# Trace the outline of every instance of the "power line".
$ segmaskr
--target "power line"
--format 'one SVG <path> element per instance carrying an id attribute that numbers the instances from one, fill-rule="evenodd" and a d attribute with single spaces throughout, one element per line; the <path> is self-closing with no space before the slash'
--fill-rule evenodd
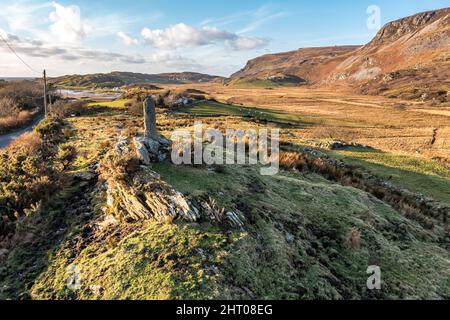
<path id="1" fill-rule="evenodd" d="M 33 72 L 40 74 L 40 72 L 39 72 L 33 68 L 21 58 L 18 54 L 13 48 L 0 33 L 0 37 L 2 40 L 6 45 L 15 55 L 21 62 Z"/>

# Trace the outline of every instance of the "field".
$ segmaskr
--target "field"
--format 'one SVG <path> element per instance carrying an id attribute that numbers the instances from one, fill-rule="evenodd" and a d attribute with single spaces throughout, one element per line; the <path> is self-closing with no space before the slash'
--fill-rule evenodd
<path id="1" fill-rule="evenodd" d="M 282 141 L 296 145 L 300 148 L 311 147 L 322 149 L 331 156 L 365 168 L 376 174 L 412 191 L 418 192 L 444 202 L 450 204 L 450 170 L 450 107 L 433 107 L 428 104 L 372 96 L 344 95 L 329 91 L 302 88 L 258 88 L 244 89 L 237 87 L 212 84 L 198 84 L 194 85 L 166 85 L 164 89 L 179 89 L 195 88 L 206 92 L 218 101 L 201 101 L 176 110 L 176 114 L 193 116 L 200 120 L 225 119 L 227 124 L 237 128 L 244 123 L 255 125 L 266 125 L 280 127 Z M 101 104 L 105 106 L 123 108 L 126 100 L 117 100 L 111 102 L 91 103 L 91 105 Z M 336 140 L 350 145 L 344 150 L 328 150 Z M 363 148 L 353 147 L 352 144 Z"/>
<path id="2" fill-rule="evenodd" d="M 125 100 L 92 103 L 76 117 L 69 117 L 63 131 L 66 138 L 62 145 L 76 149 L 76 157 L 59 173 L 61 189 L 40 206 L 27 211 L 27 217 L 20 221 L 17 235 L 9 241 L 7 258 L 0 257 L 0 298 L 73 299 L 367 299 L 450 298 L 447 224 L 430 217 L 408 215 L 408 205 L 403 210 L 367 191 L 335 181 L 330 176 L 309 170 L 282 170 L 275 176 L 260 176 L 258 167 L 230 165 L 218 166 L 175 166 L 168 160 L 150 166 L 164 180 L 194 203 L 205 204 L 218 212 L 241 212 L 245 218 L 245 227 L 240 229 L 222 223 L 170 221 L 127 221 L 108 213 L 106 193 L 100 178 L 87 182 L 73 177 L 88 170 L 103 160 L 121 136 L 131 137 L 142 130 L 142 118 L 126 111 Z M 448 205 L 450 174 L 445 162 L 448 158 L 449 119 L 444 108 L 434 110 L 424 104 L 405 105 L 403 101 L 361 96 L 345 97 L 326 91 L 285 88 L 275 90 L 234 88 L 215 85 L 195 85 L 218 101 L 203 101 L 174 109 L 157 109 L 158 130 L 168 138 L 177 127 L 191 129 L 195 120 L 201 120 L 206 126 L 220 129 L 279 128 L 283 145 L 298 151 L 314 148 L 346 163 L 367 170 L 403 188 L 422 193 Z M 380 265 L 383 271 L 383 291 L 373 293 L 366 289 L 366 267 L 373 264 Z M 69 269 L 75 266 L 83 271 L 82 287 L 75 292 L 66 287 Z M 333 150 L 330 146 L 338 140 L 346 143 L 342 149 Z"/>
<path id="3" fill-rule="evenodd" d="M 424 156 L 429 158 L 438 157 L 448 158 L 450 151 L 450 144 L 448 140 L 450 133 L 450 119 L 448 115 L 449 107 L 435 108 L 417 103 L 379 97 L 343 95 L 328 91 L 297 88 L 286 88 L 275 90 L 254 89 L 250 90 L 240 89 L 226 89 L 219 88 L 211 90 L 218 100 L 273 109 L 300 115 L 311 124 L 295 135 L 300 139 L 339 139 L 367 145 L 385 151 L 395 151 Z M 435 141 L 433 138 L 436 128 Z"/>
<path id="4" fill-rule="evenodd" d="M 92 102 L 88 103 L 88 106 L 93 106 L 100 105 L 113 108 L 125 108 L 125 103 L 126 103 L 130 100 L 126 99 L 117 99 L 119 100 L 109 101 L 102 101 Z"/>
<path id="5" fill-rule="evenodd" d="M 329 91 L 300 88 L 263 89 L 259 88 L 246 89 L 213 85 L 196 85 L 198 89 L 209 92 L 216 100 L 226 104 L 205 102 L 184 108 L 179 112 L 200 116 L 225 115 L 251 119 L 268 123 L 280 127 L 283 140 L 301 147 L 309 146 L 325 150 L 332 156 L 364 167 L 413 191 L 421 192 L 450 204 L 449 172 L 450 158 L 450 107 L 433 107 L 427 104 L 380 97 L 351 95 L 344 95 Z M 346 150 L 327 150 L 337 140 L 351 145 Z M 351 144 L 363 146 L 363 149 L 352 148 Z"/>
<path id="6" fill-rule="evenodd" d="M 141 221 L 131 222 L 120 221 L 105 214 L 106 194 L 92 184 L 72 178 L 74 174 L 85 171 L 104 157 L 121 135 L 130 135 L 141 130 L 142 118 L 124 113 L 121 108 L 94 108 L 85 115 L 68 119 L 66 144 L 76 148 L 77 156 L 64 173 L 64 186 L 50 201 L 22 223 L 8 258 L 0 263 L 0 298 L 74 299 L 298 299 L 437 298 L 449 296 L 448 275 L 448 253 L 444 247 L 445 233 L 439 223 L 431 230 L 414 220 L 408 219 L 390 206 L 366 192 L 330 181 L 315 173 L 282 171 L 274 177 L 259 176 L 257 167 L 228 165 L 218 170 L 205 167 L 176 166 L 167 161 L 151 166 L 162 178 L 193 201 L 205 201 L 218 210 L 241 210 L 247 219 L 245 231 L 207 222 L 198 223 Z M 201 103 L 196 106 L 175 112 L 159 110 L 157 120 L 160 131 L 167 136 L 176 128 L 191 127 L 193 113 L 204 111 L 201 119 L 208 125 L 219 127 L 248 128 L 264 127 L 263 116 L 272 121 L 281 119 L 281 123 L 271 122 L 273 126 L 285 126 L 285 113 L 281 111 L 264 111 L 256 123 L 241 107 Z M 365 289 L 367 264 L 381 264 L 386 288 L 375 295 Z M 81 289 L 73 292 L 65 286 L 71 265 L 84 271 Z M 422 170 L 446 176 L 433 166 Z M 15 276 L 18 271 L 23 275 L 19 278 Z"/>

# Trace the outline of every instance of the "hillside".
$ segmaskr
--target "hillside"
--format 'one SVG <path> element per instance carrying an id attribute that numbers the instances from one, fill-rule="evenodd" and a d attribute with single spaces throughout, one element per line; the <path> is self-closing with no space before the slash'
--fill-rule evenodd
<path id="1" fill-rule="evenodd" d="M 54 78 L 50 80 L 58 86 L 67 87 L 100 88 L 113 88 L 127 85 L 151 83 L 158 84 L 178 84 L 187 83 L 210 82 L 218 82 L 222 81 L 222 77 L 192 72 L 171 73 L 153 74 L 148 74 L 128 72 L 112 72 L 105 74 L 101 73 L 97 74 L 79 75 L 70 75 Z"/>
<path id="2" fill-rule="evenodd" d="M 279 75 L 288 75 L 297 77 L 309 83 L 314 83 L 321 80 L 325 76 L 359 47 L 357 46 L 336 46 L 334 47 L 312 48 L 307 48 L 289 52 L 265 55 L 249 61 L 243 69 L 235 73 L 230 77 L 233 82 L 244 79 L 259 79 L 270 80 L 270 78 Z"/>
<path id="3" fill-rule="evenodd" d="M 231 76 L 232 82 L 241 81 L 245 79 L 264 79 L 273 74 L 291 74 L 304 79 L 310 84 L 325 86 L 342 86 L 350 88 L 355 91 L 370 94 L 381 94 L 391 97 L 397 97 L 426 100 L 432 100 L 436 102 L 447 102 L 450 88 L 450 24 L 450 8 L 421 13 L 388 23 L 381 29 L 371 42 L 361 47 L 350 46 L 340 47 L 310 48 L 284 53 L 263 56 L 250 61 L 245 68 Z"/>
<path id="4" fill-rule="evenodd" d="M 116 142 L 141 130 L 141 119 L 119 108 L 86 108 L 80 117 L 71 117 L 63 121 L 49 118 L 26 140 L 26 147 L 20 145 L 1 158 L 4 178 L 5 197 L 0 199 L 8 210 L 2 218 L 6 223 L 0 234 L 13 234 L 1 238 L 0 267 L 0 299 L 367 299 L 446 299 L 450 296 L 449 285 L 448 235 L 442 220 L 449 216 L 446 206 L 433 207 L 433 201 L 417 208 L 417 199 L 399 190 L 394 193 L 380 186 L 375 190 L 360 179 L 364 175 L 353 169 L 326 167 L 333 162 L 300 152 L 299 146 L 292 144 L 281 160 L 283 170 L 275 176 L 261 176 L 258 167 L 229 165 L 206 166 L 174 165 L 168 160 L 147 166 L 139 165 L 131 146 L 124 147 L 130 154 L 115 154 Z M 188 222 L 180 217 L 170 219 L 169 212 L 162 212 L 167 218 L 132 218 L 133 200 L 124 210 L 119 196 L 108 188 L 116 184 L 135 188 L 137 196 L 148 204 L 165 195 L 159 191 L 170 185 L 199 210 L 200 219 Z M 215 112 L 203 114 L 202 121 L 220 128 L 263 127 L 249 117 L 239 116 L 239 107 L 223 105 L 229 112 L 219 115 Z M 184 109 L 179 112 L 158 112 L 158 128 L 167 137 L 175 128 L 192 126 L 196 110 Z M 367 290 L 368 265 L 378 265 L 382 268 L 383 290 Z M 24 181 L 32 187 L 33 193 L 27 192 L 20 186 L 9 181 Z M 282 114 L 266 113 L 278 125 L 283 125 Z M 49 179 L 37 179 L 41 161 L 46 163 L 44 175 Z M 62 152 L 75 149 L 74 157 L 61 156 Z M 76 287 L 68 286 L 77 275 L 79 282 Z M 238 225 L 228 217 L 238 216 Z M 49 192 L 44 195 L 40 191 L 45 186 Z M 29 148 L 43 151 L 33 153 Z M 128 128 L 120 133 L 119 127 Z"/>
<path id="5" fill-rule="evenodd" d="M 229 307 L 275 300 L 450 300 L 450 8 L 422 13 L 387 23 L 367 45 L 307 48 L 255 58 L 228 79 L 194 72 L 150 74 L 127 72 L 94 73 L 104 71 L 97 66 L 86 75 L 70 75 L 50 79 L 49 89 L 43 81 L 0 81 L 0 300 L 157 300 L 176 300 L 176 304 L 189 305 L 182 300 L 230 300 Z M 186 46 L 207 65 L 209 48 L 224 48 L 219 58 L 224 64 L 245 52 L 230 53 L 230 49 L 251 48 L 266 40 L 223 31 L 199 23 L 196 28 L 181 23 L 166 29 L 144 29 L 145 42 L 122 33 L 121 41 L 130 45 L 152 45 L 152 49 L 187 53 Z M 270 23 L 272 8 L 263 8 L 247 18 Z M 17 46 L 16 59 L 27 51 L 9 34 L 6 40 Z M 313 20 L 321 27 L 325 27 L 322 3 Z M 47 64 L 54 63 L 54 70 L 72 70 L 46 59 Z M 291 27 L 287 36 L 298 37 L 298 28 Z M 141 23 L 148 23 L 150 7 Z M 73 5 L 64 15 L 78 11 Z M 122 51 L 141 52 L 128 46 Z M 170 13 L 167 9 L 158 24 Z M 122 70 L 121 61 L 113 68 Z M 160 41 L 168 35 L 171 41 Z"/>

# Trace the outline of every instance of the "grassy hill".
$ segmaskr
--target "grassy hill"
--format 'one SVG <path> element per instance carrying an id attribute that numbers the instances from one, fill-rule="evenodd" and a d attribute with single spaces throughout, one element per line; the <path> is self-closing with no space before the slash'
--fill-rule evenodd
<path id="1" fill-rule="evenodd" d="M 210 82 L 220 82 L 224 78 L 199 73 L 189 72 L 173 73 L 149 74 L 126 72 L 112 72 L 105 74 L 71 75 L 64 76 L 52 79 L 51 82 L 60 87 L 92 88 L 113 88 L 127 85 L 155 83 L 156 84 L 176 84 L 187 83 Z"/>
<path id="2" fill-rule="evenodd" d="M 387 23 L 368 44 L 361 46 L 340 46 L 316 48 L 304 48 L 293 51 L 266 55 L 250 60 L 244 68 L 231 76 L 230 83 L 260 86 L 270 86 L 266 80 L 279 74 L 295 76 L 312 85 L 349 90 L 360 93 L 423 101 L 432 101 L 437 104 L 448 103 L 448 93 L 450 89 L 450 73 L 449 54 L 450 48 L 449 7 L 443 9 L 425 12 Z"/>
<path id="3" fill-rule="evenodd" d="M 256 166 L 176 166 L 166 161 L 151 166 L 164 180 L 195 203 L 206 203 L 217 212 L 238 211 L 245 217 L 243 229 L 205 219 L 192 223 L 173 221 L 160 222 L 149 220 L 127 221 L 108 213 L 104 182 L 96 177 L 85 180 L 76 177 L 77 173 L 84 172 L 101 161 L 121 134 L 116 128 L 127 128 L 122 134 L 132 136 L 141 127 L 141 119 L 113 106 L 101 107 L 90 106 L 81 117 L 69 118 L 60 130 L 65 133 L 62 144 L 77 149 L 77 155 L 66 169 L 60 170 L 59 191 L 51 195 L 49 200 L 30 210 L 20 219 L 6 255 L 0 256 L 0 298 L 71 299 L 367 299 L 382 298 L 386 299 L 413 298 L 446 299 L 450 298 L 448 236 L 443 223 L 432 219 L 433 227 L 405 215 L 388 203 L 363 190 L 341 184 L 313 171 L 283 170 L 276 176 L 261 176 Z M 251 110 L 217 103 L 211 105 L 200 104 L 177 112 L 158 112 L 159 130 L 168 137 L 175 128 L 191 128 L 195 116 L 208 125 L 217 127 L 258 128 L 265 116 L 276 126 L 283 126 L 287 115 L 276 112 L 262 112 L 258 119 L 246 117 Z M 368 265 L 379 265 L 382 271 L 382 291 L 369 291 L 366 286 Z M 79 272 L 79 286 L 75 290 L 66 286 L 74 271 Z M 22 157 L 23 163 L 31 163 Z"/>

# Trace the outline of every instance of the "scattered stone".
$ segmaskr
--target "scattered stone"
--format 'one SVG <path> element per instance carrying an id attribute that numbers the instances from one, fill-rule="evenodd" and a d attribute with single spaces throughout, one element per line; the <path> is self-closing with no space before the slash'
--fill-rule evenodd
<path id="1" fill-rule="evenodd" d="M 114 214 L 124 216 L 132 220 L 140 220 L 155 219 L 163 222 L 169 219 L 178 219 L 190 222 L 196 222 L 200 217 L 198 210 L 190 204 L 182 194 L 174 189 L 167 183 L 159 179 L 159 175 L 151 170 L 149 167 L 143 167 L 140 171 L 136 172 L 133 178 L 127 180 L 111 178 L 107 181 L 108 186 L 107 195 L 107 201 L 108 205 Z"/>
<path id="2" fill-rule="evenodd" d="M 61 235 L 67 230 L 65 228 L 62 228 L 58 229 L 55 233 L 55 235 Z"/>
<path id="3" fill-rule="evenodd" d="M 104 290 L 102 286 L 98 285 L 92 285 L 88 288 L 92 291 L 93 294 L 97 296 L 101 295 Z"/>
<path id="4" fill-rule="evenodd" d="M 295 239 L 295 236 L 290 233 L 286 231 L 285 234 L 285 238 L 288 243 L 293 243 Z"/>
<path id="5" fill-rule="evenodd" d="M 119 221 L 112 215 L 107 215 L 104 220 L 98 223 L 99 228 L 101 229 L 105 229 L 110 226 L 118 224 Z"/>
<path id="6" fill-rule="evenodd" d="M 218 274 L 219 272 L 219 268 L 215 265 L 209 265 L 211 266 L 207 266 L 206 269 L 207 270 L 215 274 Z"/>
<path id="7" fill-rule="evenodd" d="M 242 229 L 244 228 L 244 224 L 245 218 L 242 212 L 236 210 L 236 212 L 231 212 L 231 211 L 226 213 L 226 216 L 229 222 L 232 226 L 237 228 Z"/>
<path id="8" fill-rule="evenodd" d="M 203 258 L 201 259 L 206 259 L 207 257 L 204 250 L 201 248 L 196 248 L 195 251 Z"/>
<path id="9" fill-rule="evenodd" d="M 96 178 L 97 175 L 93 172 L 89 171 L 81 171 L 83 172 L 78 172 L 74 174 L 74 177 L 80 180 L 85 181 L 91 181 Z"/>
<path id="10" fill-rule="evenodd" d="M 92 213 L 90 212 L 86 212 L 82 215 L 86 218 L 90 218 L 92 215 Z"/>

